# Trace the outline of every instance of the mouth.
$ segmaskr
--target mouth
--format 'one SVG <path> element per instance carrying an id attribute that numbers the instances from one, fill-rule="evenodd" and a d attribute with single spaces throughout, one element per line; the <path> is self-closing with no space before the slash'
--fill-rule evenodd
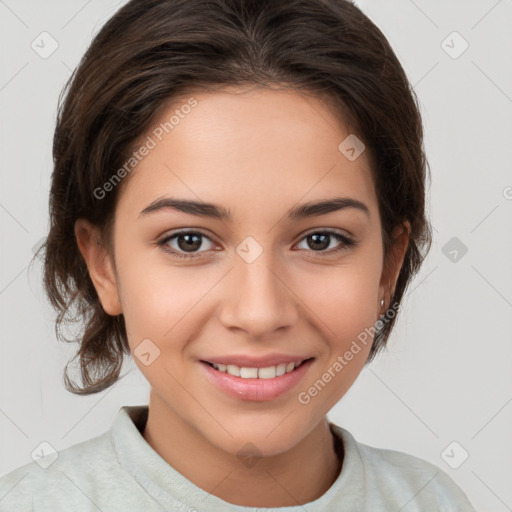
<path id="1" fill-rule="evenodd" d="M 203 360 L 198 361 L 206 380 L 225 395 L 238 400 L 251 401 L 266 401 L 278 398 L 295 388 L 304 377 L 316 358 L 311 357 L 293 362 L 281 363 L 275 366 L 255 367 L 242 367 L 232 364 L 224 364 Z"/>
<path id="2" fill-rule="evenodd" d="M 304 364 L 315 359 L 313 357 L 293 362 L 283 363 L 276 365 L 260 367 L 239 366 L 234 364 L 224 364 L 201 360 L 201 362 L 206 364 L 221 373 L 226 373 L 232 376 L 244 379 L 273 379 L 290 373 L 294 371 Z"/>

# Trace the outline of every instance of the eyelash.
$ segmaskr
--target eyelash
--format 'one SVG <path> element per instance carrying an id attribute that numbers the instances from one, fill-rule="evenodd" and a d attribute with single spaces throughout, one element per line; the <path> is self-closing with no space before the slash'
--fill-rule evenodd
<path id="1" fill-rule="evenodd" d="M 339 247 L 333 250 L 325 251 L 309 251 L 315 253 L 331 255 L 355 246 L 357 245 L 355 241 L 336 231 L 327 229 L 325 230 L 319 230 L 308 233 L 301 239 L 299 243 L 308 237 L 317 234 L 329 235 L 333 237 L 342 244 Z M 157 245 L 174 257 L 185 259 L 189 259 L 201 257 L 201 252 L 191 253 L 188 254 L 175 251 L 174 249 L 170 250 L 165 247 L 169 241 L 182 235 L 199 235 L 213 242 L 208 235 L 200 231 L 191 230 L 189 231 L 180 231 L 157 242 Z"/>

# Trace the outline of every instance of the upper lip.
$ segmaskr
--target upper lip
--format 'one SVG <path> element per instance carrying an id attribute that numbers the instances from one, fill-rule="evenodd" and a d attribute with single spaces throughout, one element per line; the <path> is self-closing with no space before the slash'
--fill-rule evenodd
<path id="1" fill-rule="evenodd" d="M 263 368 L 272 366 L 276 366 L 280 364 L 286 364 L 291 362 L 300 363 L 314 356 L 307 356 L 288 354 L 269 354 L 264 356 L 236 355 L 230 354 L 232 355 L 220 356 L 214 356 L 202 359 L 202 361 L 218 364 L 231 365 L 235 365 L 241 367 L 254 367 Z"/>

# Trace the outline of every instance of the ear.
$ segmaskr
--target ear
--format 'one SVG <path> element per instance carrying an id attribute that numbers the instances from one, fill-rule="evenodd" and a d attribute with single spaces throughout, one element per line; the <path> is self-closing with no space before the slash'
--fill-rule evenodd
<path id="1" fill-rule="evenodd" d="M 391 307 L 391 302 L 398 278 L 409 243 L 410 233 L 411 229 L 409 221 L 405 221 L 402 225 L 397 226 L 393 231 L 391 235 L 392 240 L 390 249 L 383 268 L 379 289 L 378 304 L 377 308 L 378 312 L 378 316 L 382 315 L 385 311 Z M 384 306 L 380 305 L 381 299 L 384 299 Z"/>
<path id="2" fill-rule="evenodd" d="M 85 219 L 78 219 L 75 223 L 74 230 L 78 246 L 88 268 L 89 274 L 97 293 L 104 311 L 111 316 L 116 316 L 122 313 L 119 297 L 114 267 L 106 248 L 102 245 L 99 227 L 95 226 Z"/>

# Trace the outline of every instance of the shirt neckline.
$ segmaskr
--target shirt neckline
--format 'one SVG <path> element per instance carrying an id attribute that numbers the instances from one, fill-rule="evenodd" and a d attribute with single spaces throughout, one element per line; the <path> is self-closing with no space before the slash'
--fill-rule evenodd
<path id="1" fill-rule="evenodd" d="M 355 440 L 349 432 L 329 421 L 330 429 L 343 451 L 343 461 L 341 470 L 337 478 L 326 492 L 315 500 L 301 505 L 269 508 L 234 505 L 208 493 L 186 478 L 165 461 L 147 442 L 142 435 L 148 416 L 148 405 L 121 407 L 110 429 L 109 433 L 120 464 L 124 470 L 128 471 L 145 490 L 149 494 L 161 505 L 171 507 L 177 503 L 200 510 L 207 509 L 212 512 L 224 512 L 228 510 L 235 512 L 249 512 L 274 510 L 284 512 L 304 512 L 304 510 L 318 511 L 331 506 L 342 507 L 356 506 L 358 496 L 362 496 L 363 476 L 363 463 Z"/>

